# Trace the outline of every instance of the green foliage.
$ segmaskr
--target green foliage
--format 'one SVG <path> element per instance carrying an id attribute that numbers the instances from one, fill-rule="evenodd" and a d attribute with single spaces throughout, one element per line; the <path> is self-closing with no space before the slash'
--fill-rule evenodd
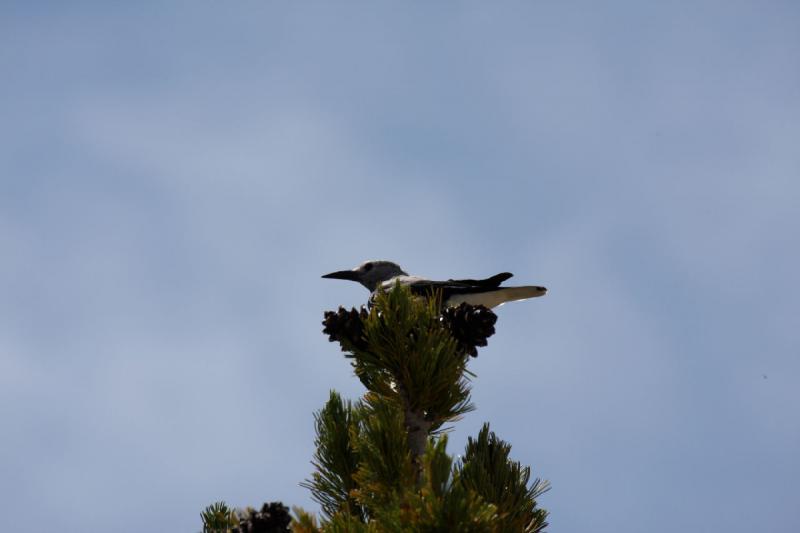
<path id="1" fill-rule="evenodd" d="M 380 530 L 375 528 L 375 523 L 371 525 L 360 520 L 352 515 L 345 513 L 339 513 L 333 517 L 324 526 L 322 530 L 326 533 L 366 533 Z"/>
<path id="2" fill-rule="evenodd" d="M 446 435 L 442 435 L 439 439 L 433 439 L 429 440 L 424 463 L 425 467 L 424 471 L 426 484 L 431 495 L 435 497 L 441 497 L 446 494 L 452 489 L 451 478 L 451 473 L 453 460 L 446 452 L 446 448 L 448 439 Z"/>
<path id="3" fill-rule="evenodd" d="M 312 515 L 299 507 L 294 507 L 293 510 L 295 518 L 292 524 L 292 529 L 293 533 L 321 533 L 315 516 Z"/>
<path id="4" fill-rule="evenodd" d="M 376 294 L 373 305 L 364 323 L 363 337 L 367 348 L 352 347 L 350 355 L 354 360 L 355 372 L 372 392 L 406 403 L 412 411 L 424 413 L 425 419 L 430 422 L 432 431 L 438 429 L 444 422 L 454 420 L 472 409 L 466 364 L 468 357 L 464 352 L 459 352 L 457 343 L 440 319 L 440 304 L 437 297 L 426 299 L 414 298 L 408 289 L 397 284 L 391 291 Z"/>
<path id="5" fill-rule="evenodd" d="M 521 466 L 519 462 L 510 461 L 509 457 L 511 446 L 497 437 L 489 428 L 489 424 L 484 424 L 476 440 L 469 437 L 464 457 L 456 468 L 458 482 L 466 488 L 481 496 L 484 500 L 495 505 L 499 515 L 503 531 L 540 532 L 547 526 L 547 511 L 537 508 L 536 498 L 549 489 L 549 484 L 537 478 L 529 486 L 530 476 L 530 468 Z"/>
<path id="6" fill-rule="evenodd" d="M 358 407 L 342 400 L 338 393 L 331 391 L 329 400 L 323 409 L 315 415 L 317 437 L 315 442 L 316 450 L 312 463 L 316 469 L 311 480 L 301 484 L 310 489 L 313 499 L 319 503 L 324 513 L 330 517 L 343 510 L 360 518 L 364 518 L 364 511 L 350 495 L 357 487 L 354 475 L 359 467 L 360 459 L 354 440 L 359 434 L 358 420 L 361 418 Z"/>
<path id="7" fill-rule="evenodd" d="M 425 456 L 425 483 L 415 498 L 414 507 L 416 514 L 410 524 L 415 530 L 432 532 L 441 531 L 486 532 L 496 531 L 497 517 L 495 507 L 482 499 L 479 495 L 469 490 L 462 485 L 454 482 L 452 459 L 446 452 L 447 436 L 443 435 L 438 439 L 430 441 Z"/>
<path id="8" fill-rule="evenodd" d="M 354 444 L 361 460 L 354 478 L 358 486 L 354 494 L 356 498 L 367 510 L 367 514 L 374 514 L 376 510 L 401 496 L 404 490 L 415 484 L 415 472 L 407 442 L 407 436 L 401 408 L 394 398 L 368 393 L 360 405 L 360 416 L 358 436 Z"/>
<path id="9" fill-rule="evenodd" d="M 203 525 L 203 533 L 228 533 L 239 525 L 239 521 L 234 510 L 228 508 L 225 502 L 220 501 L 208 506 L 201 514 Z"/>

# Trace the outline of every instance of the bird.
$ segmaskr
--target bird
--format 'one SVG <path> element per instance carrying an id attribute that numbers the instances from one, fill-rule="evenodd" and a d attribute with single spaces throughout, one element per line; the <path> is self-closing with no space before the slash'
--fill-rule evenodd
<path id="1" fill-rule="evenodd" d="M 481 305 L 491 309 L 507 302 L 527 299 L 542 296 L 548 291 L 545 287 L 535 286 L 500 287 L 501 283 L 514 276 L 507 271 L 484 279 L 450 279 L 446 281 L 435 281 L 422 277 L 409 275 L 396 263 L 384 260 L 364 261 L 354 269 L 332 272 L 321 277 L 328 279 L 338 279 L 356 281 L 368 289 L 371 293 L 370 302 L 378 291 L 390 290 L 397 282 L 409 288 L 414 295 L 427 297 L 440 290 L 443 307 L 456 307 L 463 303 L 471 305 Z"/>

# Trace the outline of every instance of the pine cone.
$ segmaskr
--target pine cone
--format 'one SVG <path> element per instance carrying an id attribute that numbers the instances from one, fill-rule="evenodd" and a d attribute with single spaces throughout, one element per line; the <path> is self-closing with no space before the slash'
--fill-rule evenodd
<path id="1" fill-rule="evenodd" d="M 234 528 L 233 533 L 288 533 L 291 531 L 289 527 L 291 520 L 289 513 L 289 509 L 280 502 L 271 502 L 273 503 L 263 505 L 260 512 L 258 512 L 251 508 L 242 516 L 240 516 L 240 522 L 238 528 Z"/>
<path id="2" fill-rule="evenodd" d="M 458 306 L 445 309 L 440 320 L 450 329 L 452 335 L 457 342 L 459 350 L 473 357 L 477 357 L 477 347 L 487 346 L 487 339 L 495 333 L 495 325 L 497 317 L 491 310 L 481 305 L 473 306 L 463 302 Z"/>
<path id="3" fill-rule="evenodd" d="M 366 349 L 366 344 L 363 339 L 363 322 L 369 316 L 366 310 L 363 306 L 358 310 L 354 308 L 347 310 L 340 306 L 337 312 L 327 311 L 324 314 L 323 327 L 323 333 L 329 336 L 329 342 L 339 342 L 343 350 L 348 350 L 350 346 L 359 349 Z"/>

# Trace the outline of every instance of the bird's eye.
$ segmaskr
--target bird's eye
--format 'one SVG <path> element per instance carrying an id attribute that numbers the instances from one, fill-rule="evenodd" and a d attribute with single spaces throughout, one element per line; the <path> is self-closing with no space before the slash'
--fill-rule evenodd
<path id="1" fill-rule="evenodd" d="M 363 268 L 363 269 L 365 272 L 369 271 L 373 268 L 373 264 L 371 263 L 366 263 Z"/>

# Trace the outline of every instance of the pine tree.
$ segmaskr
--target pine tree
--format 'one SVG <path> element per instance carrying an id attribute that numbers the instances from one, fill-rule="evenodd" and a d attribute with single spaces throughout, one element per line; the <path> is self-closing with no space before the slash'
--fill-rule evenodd
<path id="1" fill-rule="evenodd" d="M 547 511 L 538 507 L 536 499 L 550 487 L 546 481 L 531 478 L 530 469 L 509 458 L 511 446 L 497 437 L 485 423 L 477 438 L 469 438 L 464 455 L 456 461 L 447 453 L 447 431 L 451 424 L 475 408 L 470 400 L 471 378 L 476 377 L 467 369 L 468 358 L 477 356 L 477 347 L 484 346 L 494 331 L 496 315 L 484 307 L 466 305 L 442 310 L 440 297 L 432 293 L 428 299 L 414 298 L 407 289 L 397 284 L 392 290 L 375 295 L 369 308 L 325 312 L 324 333 L 339 344 L 367 391 L 357 402 L 345 400 L 333 390 L 326 405 L 315 414 L 316 450 L 312 463 L 315 470 L 304 484 L 322 510 L 319 519 L 296 507 L 291 530 L 300 533 L 331 532 L 542 532 L 547 525 Z M 234 513 L 221 503 L 202 514 L 207 531 L 288 531 L 288 522 L 283 529 L 249 529 L 248 515 Z"/>

